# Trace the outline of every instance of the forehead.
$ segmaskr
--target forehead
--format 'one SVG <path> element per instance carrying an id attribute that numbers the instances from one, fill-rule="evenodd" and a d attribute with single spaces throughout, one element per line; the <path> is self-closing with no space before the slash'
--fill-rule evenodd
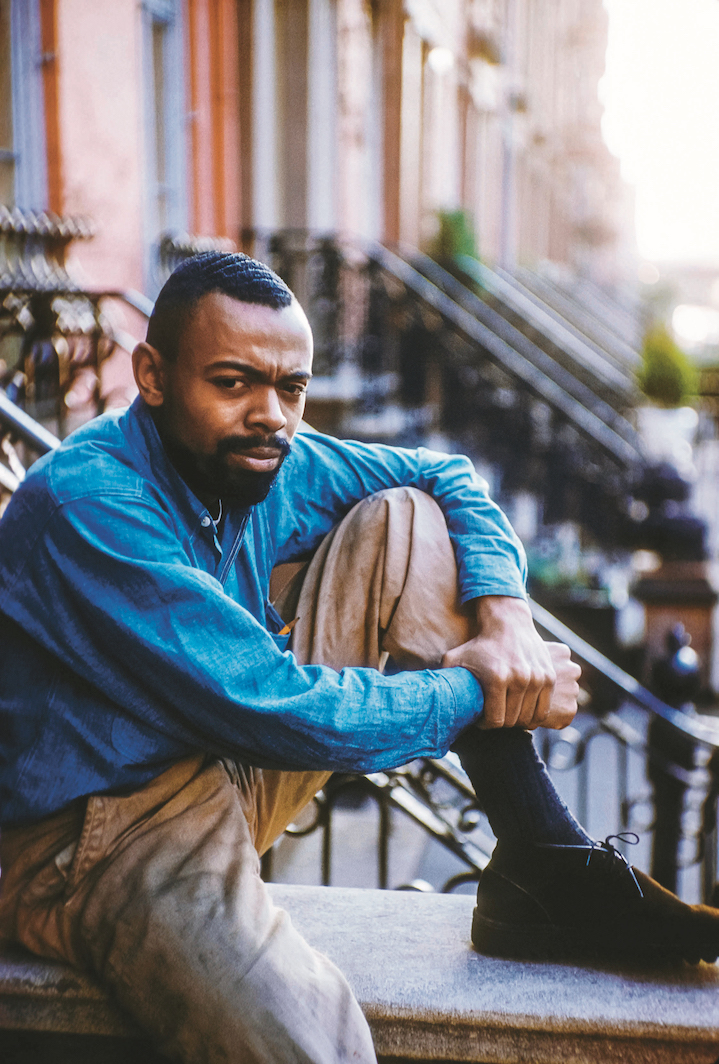
<path id="1" fill-rule="evenodd" d="M 179 341 L 179 357 L 186 362 L 190 361 L 197 367 L 225 358 L 237 357 L 262 364 L 291 361 L 298 364 L 292 368 L 308 369 L 312 354 L 312 337 L 310 328 L 303 310 L 295 299 L 289 306 L 277 309 L 261 305 L 242 302 L 222 293 L 210 293 L 201 298 L 189 313 Z"/>

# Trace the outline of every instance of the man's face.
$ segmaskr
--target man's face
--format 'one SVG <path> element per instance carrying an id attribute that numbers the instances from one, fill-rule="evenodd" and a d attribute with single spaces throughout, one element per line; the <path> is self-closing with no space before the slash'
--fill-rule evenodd
<path id="1" fill-rule="evenodd" d="M 180 341 L 177 359 L 173 364 L 163 360 L 162 402 L 154 409 L 158 427 L 172 461 L 193 491 L 207 505 L 218 498 L 247 507 L 261 501 L 267 494 L 290 447 L 290 443 L 304 412 L 306 386 L 311 376 L 312 338 L 308 322 L 297 301 L 280 310 L 240 302 L 218 292 L 203 297 L 192 311 Z"/>

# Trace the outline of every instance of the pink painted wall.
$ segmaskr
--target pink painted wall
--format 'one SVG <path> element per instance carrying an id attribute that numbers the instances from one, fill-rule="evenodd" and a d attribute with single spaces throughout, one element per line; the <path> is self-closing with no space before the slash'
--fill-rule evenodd
<path id="1" fill-rule="evenodd" d="M 62 213 L 88 215 L 96 226 L 96 237 L 72 249 L 71 265 L 75 275 L 91 288 L 142 288 L 142 103 L 141 6 L 138 0 L 57 0 L 59 103 L 59 119 L 64 185 Z"/>

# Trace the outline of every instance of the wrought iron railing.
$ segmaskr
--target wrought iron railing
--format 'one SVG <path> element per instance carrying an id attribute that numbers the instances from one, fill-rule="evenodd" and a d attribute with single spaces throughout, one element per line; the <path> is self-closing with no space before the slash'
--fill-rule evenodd
<path id="1" fill-rule="evenodd" d="M 546 263 L 540 272 L 517 266 L 511 274 L 496 267 L 497 274 L 508 278 L 530 296 L 541 301 L 542 305 L 551 309 L 560 319 L 600 346 L 603 351 L 612 355 L 619 364 L 640 366 L 641 360 L 638 354 L 646 321 L 646 313 L 636 293 L 628 292 L 626 288 L 609 294 L 584 277 L 578 278 Z"/>
<path id="2" fill-rule="evenodd" d="M 2 377 L 10 397 L 18 399 L 24 408 L 37 419 L 50 422 L 64 435 L 67 414 L 72 407 L 85 403 L 96 409 L 99 404 L 100 365 L 112 349 L 112 342 L 100 308 L 100 295 L 82 291 L 65 268 L 67 249 L 70 242 L 90 239 L 94 233 L 91 224 L 82 218 L 62 218 L 47 212 L 38 213 L 0 206 L 0 328 L 5 366 Z"/>
<path id="3" fill-rule="evenodd" d="M 502 327 L 507 323 L 482 321 L 478 313 L 481 301 L 474 300 L 470 309 L 453 294 L 449 294 L 407 262 L 381 246 L 369 249 L 370 261 L 404 284 L 408 290 L 426 306 L 438 312 L 450 336 L 463 337 L 473 345 L 469 360 L 478 368 L 482 361 L 489 360 L 510 376 L 515 387 L 544 402 L 557 417 L 575 429 L 586 448 L 602 451 L 615 463 L 633 468 L 642 461 L 641 446 L 638 438 L 599 397 L 548 356 L 514 329 Z M 443 284 L 450 286 L 451 278 L 443 271 Z"/>
<path id="4" fill-rule="evenodd" d="M 601 345 L 565 320 L 541 299 L 528 290 L 515 278 L 500 269 L 493 269 L 469 256 L 461 256 L 455 261 L 463 274 L 477 284 L 484 298 L 489 300 L 506 319 L 516 321 L 520 330 L 533 336 L 539 345 L 560 361 L 571 375 L 580 374 L 598 394 L 605 394 L 607 401 L 620 409 L 633 406 L 639 397 L 635 374 L 641 362 L 639 354 L 626 344 L 622 345 L 605 331 Z"/>
<path id="5" fill-rule="evenodd" d="M 39 457 L 58 446 L 60 441 L 51 433 L 10 400 L 2 389 L 0 389 L 0 453 L 2 457 L 0 461 L 0 516 L 7 502 L 24 478 L 26 470 L 35 458 Z"/>
<path id="6" fill-rule="evenodd" d="M 119 301 L 147 318 L 152 310 L 152 302 L 137 291 L 90 290 L 79 285 L 65 266 L 69 243 L 92 238 L 93 226 L 86 220 L 0 207 L 0 380 L 9 398 L 16 401 L 26 412 L 64 436 L 67 431 L 100 412 L 109 396 L 102 391 L 103 366 L 118 347 L 130 354 L 136 340 L 114 324 L 108 307 Z M 229 250 L 234 246 L 226 239 L 192 237 L 186 234 L 164 234 L 158 242 L 157 253 L 161 275 L 167 276 L 182 259 L 204 250 Z M 6 489 L 15 481 L 0 470 L 0 482 Z"/>
<path id="7" fill-rule="evenodd" d="M 632 439 L 586 408 L 555 379 L 522 358 L 519 352 L 406 262 L 379 246 L 364 248 L 304 234 L 254 235 L 254 250 L 282 272 L 308 308 L 317 341 L 317 367 L 330 401 L 352 399 L 338 416 L 376 426 L 390 400 L 398 398 L 416 414 L 403 422 L 398 435 L 427 430 L 426 409 L 440 420 L 428 365 L 440 355 L 456 375 L 463 369 L 477 373 L 466 389 L 484 408 L 472 411 L 476 422 L 480 413 L 503 414 L 502 436 L 513 436 L 514 454 L 544 452 L 548 465 L 557 448 L 580 444 L 573 469 L 594 489 L 593 508 L 602 505 L 595 488 L 600 484 L 618 500 L 641 458 Z M 593 789 L 589 783 L 590 753 L 604 737 L 614 745 L 618 766 L 614 827 L 636 827 L 637 811 L 646 806 L 653 811 L 641 826 L 643 836 L 661 835 L 662 824 L 656 824 L 654 795 L 668 779 L 680 785 L 680 801 L 686 806 L 694 802 L 699 814 L 692 825 L 679 808 L 680 844 L 693 846 L 686 863 L 701 869 L 703 896 L 715 898 L 717 874 L 716 808 L 719 771 L 719 738 L 712 725 L 667 706 L 535 604 L 535 619 L 552 637 L 563 639 L 589 668 L 590 713 L 585 709 L 580 727 L 545 735 L 544 754 L 553 770 L 577 773 L 577 812 L 591 823 Z M 379 802 L 378 864 L 380 885 L 387 886 L 391 811 L 410 817 L 466 866 L 466 872 L 451 875 L 445 890 L 480 874 L 490 854 L 493 841 L 458 763 L 452 755 L 361 778 L 360 785 Z M 0 492 L 12 493 L 33 458 L 57 445 L 57 440 L 0 392 Z M 351 781 L 337 776 L 316 800 L 316 819 L 300 833 L 322 831 L 322 880 L 329 883 L 332 874 L 333 812 Z M 6 319 L 23 327 L 25 290 L 16 287 L 20 274 L 27 279 L 29 266 L 24 261 L 19 274 L 15 266 L 2 302 Z M 121 297 L 146 313 L 149 307 L 137 293 L 94 293 L 89 296 L 97 336 L 100 299 Z M 64 284 L 61 240 L 58 234 L 56 285 Z M 23 236 L 15 259 L 31 256 L 31 241 Z M 532 418 L 533 402 L 550 411 L 550 421 Z M 630 766 L 638 758 L 643 767 L 635 793 Z M 45 291 L 53 301 L 71 290 L 48 284 Z M 646 724 L 659 721 L 666 729 L 659 739 Z M 174 257 L 192 253 L 179 242 L 170 249 Z M 517 406 L 522 416 L 512 421 L 507 414 Z"/>
<path id="8" fill-rule="evenodd" d="M 576 351 L 567 351 L 564 365 L 437 265 L 420 255 L 421 269 L 383 246 L 303 231 L 245 232 L 242 247 L 271 264 L 289 283 L 307 311 L 316 338 L 315 375 L 309 397 L 309 418 L 318 428 L 343 436 L 410 446 L 432 445 L 439 433 L 452 447 L 492 470 L 494 495 L 508 506 L 520 491 L 534 496 L 548 526 L 570 521 L 587 528 L 598 547 L 612 550 L 641 547 L 646 508 L 638 501 L 648 469 L 641 442 L 627 417 L 576 373 L 570 373 L 566 364 L 577 365 Z"/>
<path id="9" fill-rule="evenodd" d="M 565 642 L 586 669 L 586 703 L 575 725 L 560 732 L 538 731 L 540 749 L 554 777 L 574 775 L 574 796 L 565 795 L 579 820 L 598 835 L 635 831 L 641 840 L 635 861 L 688 898 L 719 904 L 717 856 L 717 796 L 719 792 L 719 718 L 701 718 L 668 706 L 537 604 L 531 604 L 536 624 L 551 638 Z M 321 835 L 319 881 L 328 886 L 333 882 L 333 864 L 338 860 L 334 817 L 348 790 L 352 789 L 376 802 L 379 812 L 376 830 L 376 886 L 405 888 L 411 884 L 390 884 L 389 872 L 393 814 L 411 818 L 432 840 L 465 866 L 465 872 L 453 870 L 437 887 L 446 893 L 479 879 L 496 842 L 457 757 L 451 753 L 441 759 L 420 759 L 403 767 L 360 777 L 335 775 L 315 799 L 311 821 L 288 828 L 288 838 L 305 838 L 316 833 Z M 667 783 L 671 786 L 679 830 L 661 812 Z M 264 875 L 271 880 L 277 864 L 271 850 L 264 858 Z M 664 735 L 656 736 L 657 721 L 665 725 Z M 667 841 L 672 855 L 667 874 Z"/>
<path id="10" fill-rule="evenodd" d="M 0 289 L 22 292 L 53 291 L 78 292 L 78 287 L 67 272 L 66 259 L 68 245 L 74 241 L 91 239 L 95 229 L 87 219 L 72 217 L 63 218 L 48 212 L 36 212 L 6 207 L 0 203 Z"/>
<path id="11" fill-rule="evenodd" d="M 611 742 L 616 763 L 616 790 L 609 795 L 613 808 L 603 811 L 608 830 L 637 830 L 652 847 L 656 866 L 658 851 L 667 846 L 661 832 L 673 832 L 673 825 L 657 821 L 655 797 L 668 782 L 679 788 L 678 837 L 672 845 L 675 870 L 695 866 L 699 873 L 703 898 L 717 901 L 717 799 L 719 792 L 719 719 L 694 716 L 666 704 L 536 603 L 531 603 L 535 623 L 551 638 L 566 643 L 585 668 L 589 700 L 577 727 L 542 734 L 542 752 L 551 770 L 561 773 L 575 772 L 577 784 L 574 806 L 580 821 L 592 827 L 597 789 L 590 786 L 590 752 L 602 737 Z M 378 886 L 387 887 L 392 810 L 410 818 L 432 838 L 466 866 L 466 873 L 453 873 L 442 888 L 449 891 L 466 881 L 478 878 L 492 853 L 493 838 L 457 758 L 451 754 L 441 759 L 420 759 L 405 767 L 359 777 L 335 776 L 315 800 L 315 814 L 308 826 L 291 828 L 289 834 L 300 837 L 321 831 L 321 882 L 332 883 L 333 813 L 347 788 L 358 786 L 378 803 L 380 816 L 377 838 Z M 57 446 L 59 441 L 0 393 L 0 435 L 7 460 L 6 442 L 15 456 L 16 483 L 22 479 L 25 463 Z M 272 875 L 272 850 L 265 859 L 265 875 Z M 631 776 L 629 759 L 634 759 L 640 769 Z M 608 759 L 605 752 L 601 763 L 606 772 Z M 662 733 L 655 732 L 657 721 L 663 725 Z M 650 812 L 638 820 L 642 808 Z"/>
<path id="12" fill-rule="evenodd" d="M 610 542 L 631 503 L 632 487 L 644 464 L 640 441 L 630 423 L 582 378 L 569 372 L 591 347 L 549 314 L 532 315 L 528 299 L 522 305 L 534 328 L 541 324 L 554 348 L 565 343 L 564 360 L 552 358 L 509 322 L 485 312 L 474 294 L 428 260 L 410 262 L 380 246 L 349 243 L 304 232 L 245 233 L 245 247 L 271 264 L 298 293 L 319 338 L 316 366 L 323 400 L 331 407 L 331 431 L 369 438 L 389 438 L 396 443 L 422 442 L 429 429 L 447 427 L 454 438 L 461 437 L 463 411 L 470 425 L 466 451 L 498 462 L 516 489 L 518 468 L 523 469 L 535 493 L 569 478 L 587 493 L 586 512 L 598 537 L 609 510 L 619 517 L 607 529 Z M 641 810 L 651 806 L 652 814 L 639 824 L 644 840 L 653 835 L 654 792 L 665 792 L 667 779 L 681 784 L 683 804 L 699 801 L 703 823 L 693 826 L 675 809 L 671 814 L 685 825 L 677 845 L 694 845 L 691 864 L 701 864 L 704 895 L 711 895 L 716 881 L 715 834 L 711 829 L 716 803 L 714 792 L 716 734 L 710 726 L 672 709 L 545 613 L 546 626 L 555 636 L 561 630 L 590 671 L 592 695 L 575 728 L 543 738 L 544 751 L 554 772 L 575 776 L 577 812 L 592 822 L 594 789 L 589 784 L 590 763 L 604 742 L 613 744 L 617 764 L 615 808 L 606 832 L 636 825 Z M 390 812 L 395 808 L 411 816 L 466 865 L 469 877 L 478 875 L 492 849 L 485 823 L 479 839 L 467 830 L 473 817 L 480 817 L 459 767 L 451 758 L 440 762 L 421 761 L 403 769 L 366 778 L 360 786 L 379 802 L 378 883 L 386 886 Z M 322 831 L 322 878 L 330 881 L 333 846 L 332 814 L 353 782 L 336 778 L 317 800 L 316 818 L 301 834 Z M 621 343 L 616 359 L 597 356 L 592 372 L 615 386 L 619 402 L 632 396 L 629 363 L 619 367 Z M 676 739 L 678 757 L 669 756 L 648 722 L 662 721 Z M 659 822 L 659 843 L 667 824 Z"/>

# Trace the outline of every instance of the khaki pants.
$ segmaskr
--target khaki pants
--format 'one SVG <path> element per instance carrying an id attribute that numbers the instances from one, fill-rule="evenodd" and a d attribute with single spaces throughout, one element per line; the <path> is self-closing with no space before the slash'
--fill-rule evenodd
<path id="1" fill-rule="evenodd" d="M 94 796 L 38 823 L 4 831 L 1 844 L 0 932 L 42 956 L 62 959 L 94 973 L 168 1057 L 177 1061 L 255 1064 L 365 1062 L 376 1060 L 367 1024 L 341 972 L 297 933 L 286 913 L 273 905 L 259 873 L 259 858 L 325 782 L 330 773 L 270 771 L 199 755 L 183 760 L 133 794 L 124 797 Z M 413 489 L 392 489 L 360 502 L 322 544 L 307 569 L 285 585 L 276 604 L 284 616 L 300 615 L 292 641 L 299 662 L 377 667 L 385 651 L 404 667 L 437 666 L 444 651 L 465 641 L 471 634 L 469 615 L 458 606 L 456 567 L 443 516 L 431 498 Z"/>

